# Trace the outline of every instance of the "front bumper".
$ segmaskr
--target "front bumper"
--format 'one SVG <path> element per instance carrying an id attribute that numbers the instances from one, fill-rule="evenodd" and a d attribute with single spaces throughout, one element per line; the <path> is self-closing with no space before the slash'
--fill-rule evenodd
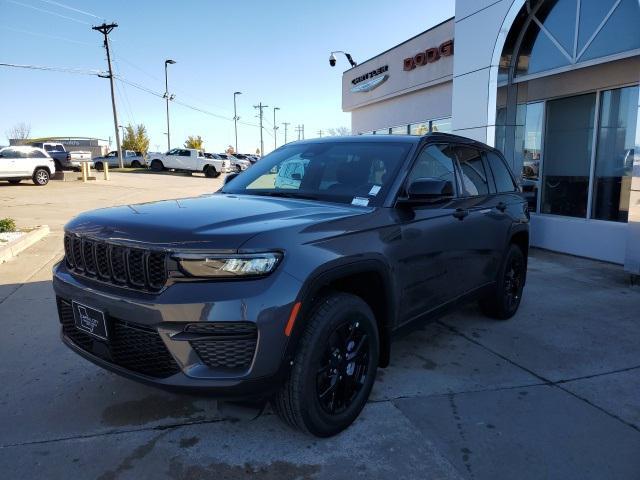
<path id="1" fill-rule="evenodd" d="M 277 388 L 283 371 L 282 361 L 288 338 L 284 334 L 285 324 L 300 287 L 300 282 L 281 270 L 263 279 L 243 281 L 175 283 L 159 294 L 150 294 L 98 283 L 93 280 L 71 274 L 62 261 L 54 267 L 53 285 L 59 304 L 62 340 L 68 347 L 95 364 L 131 379 L 169 389 L 204 391 L 220 398 L 244 398 L 265 396 Z M 240 351 L 225 339 L 223 345 L 218 337 L 199 336 L 185 331 L 188 324 L 209 325 L 239 323 L 255 326 L 255 340 L 248 363 L 238 366 L 238 361 L 225 363 L 225 356 L 237 359 Z M 104 312 L 110 341 L 103 341 L 75 328 L 71 306 L 73 301 Z M 64 313 L 60 308 L 60 301 L 68 305 Z M 204 356 L 198 346 L 207 345 Z"/>

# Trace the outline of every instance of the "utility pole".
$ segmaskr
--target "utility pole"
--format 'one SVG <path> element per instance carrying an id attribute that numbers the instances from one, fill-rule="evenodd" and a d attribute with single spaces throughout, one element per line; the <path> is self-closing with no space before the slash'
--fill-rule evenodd
<path id="1" fill-rule="evenodd" d="M 273 107 L 273 122 L 274 142 L 274 151 L 277 147 L 277 132 L 278 128 L 276 122 L 276 110 L 280 110 L 280 108 L 278 107 Z"/>
<path id="2" fill-rule="evenodd" d="M 284 144 L 288 143 L 287 142 L 287 136 L 288 126 L 291 124 L 287 122 L 283 122 L 284 130 Z"/>
<path id="3" fill-rule="evenodd" d="M 110 84 L 111 97 L 114 123 L 117 149 L 120 168 L 124 168 L 119 129 L 118 126 L 119 125 L 115 100 L 114 87 L 114 81 L 111 62 L 108 35 L 113 29 L 119 26 L 115 23 L 108 24 L 104 23 L 101 25 L 92 27 L 92 29 L 103 34 L 104 38 L 104 46 L 106 50 Z M 108 174 L 108 168 L 105 161 L 104 177 L 106 181 L 109 179 Z"/>
<path id="4" fill-rule="evenodd" d="M 301 139 L 301 134 L 302 130 L 301 125 L 297 125 L 295 128 L 296 133 L 297 131 L 298 137 L 298 141 L 302 140 Z"/>
<path id="5" fill-rule="evenodd" d="M 320 129 L 317 133 L 318 133 L 320 139 L 321 137 L 322 139 L 323 134 L 323 130 Z"/>
<path id="6" fill-rule="evenodd" d="M 259 117 L 260 139 L 260 153 L 261 157 L 264 156 L 264 152 L 263 131 L 263 109 L 268 107 L 268 105 L 264 105 L 260 102 L 258 105 L 254 105 L 254 108 L 259 109 Z"/>
<path id="7" fill-rule="evenodd" d="M 301 126 L 302 136 L 302 140 L 306 139 L 305 138 L 305 127 L 303 123 Z"/>

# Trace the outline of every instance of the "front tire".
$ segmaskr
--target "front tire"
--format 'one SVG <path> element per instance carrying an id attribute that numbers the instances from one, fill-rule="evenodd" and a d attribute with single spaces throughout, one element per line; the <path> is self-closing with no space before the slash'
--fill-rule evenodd
<path id="1" fill-rule="evenodd" d="M 97 171 L 103 171 L 103 163 L 101 162 L 95 162 L 94 167 L 96 170 Z"/>
<path id="2" fill-rule="evenodd" d="M 48 170 L 43 168 L 37 168 L 34 172 L 32 179 L 34 183 L 38 186 L 43 186 L 48 184 L 50 178 L 50 174 Z"/>
<path id="3" fill-rule="evenodd" d="M 291 370 L 285 382 L 272 400 L 273 409 L 284 421 L 293 427 L 319 437 L 327 437 L 337 434 L 346 428 L 357 418 L 367 401 L 374 382 L 379 358 L 379 336 L 375 318 L 369 306 L 360 298 L 354 295 L 342 293 L 333 293 L 319 300 L 311 310 L 310 319 L 300 340 Z"/>
<path id="4" fill-rule="evenodd" d="M 152 171 L 159 172 L 164 170 L 164 166 L 162 162 L 160 160 L 156 159 L 152 161 L 150 165 Z"/>
<path id="5" fill-rule="evenodd" d="M 500 269 L 495 287 L 493 291 L 479 302 L 482 310 L 487 316 L 498 319 L 505 320 L 511 318 L 518 310 L 522 297 L 523 290 L 526 279 L 526 259 L 524 254 L 520 247 L 511 243 Z"/>
<path id="6" fill-rule="evenodd" d="M 13 185 L 16 185 L 20 183 L 21 181 L 21 179 L 9 179 L 8 182 Z"/>
<path id="7" fill-rule="evenodd" d="M 207 166 L 209 167 L 205 168 L 204 173 L 207 178 L 216 178 L 220 176 L 220 172 L 219 172 L 212 166 Z"/>

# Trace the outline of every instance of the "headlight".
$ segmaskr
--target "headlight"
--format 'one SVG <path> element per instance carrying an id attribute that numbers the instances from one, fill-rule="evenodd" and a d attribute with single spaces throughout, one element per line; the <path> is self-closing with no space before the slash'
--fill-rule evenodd
<path id="1" fill-rule="evenodd" d="M 177 255 L 177 259 L 181 270 L 185 274 L 192 277 L 209 278 L 223 278 L 246 277 L 264 276 L 272 272 L 277 266 L 283 255 L 277 252 L 267 252 L 269 253 L 217 255 Z"/>

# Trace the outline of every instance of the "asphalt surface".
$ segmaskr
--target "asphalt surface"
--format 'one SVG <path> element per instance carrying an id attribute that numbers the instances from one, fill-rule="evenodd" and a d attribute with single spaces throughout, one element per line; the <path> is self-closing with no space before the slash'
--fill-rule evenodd
<path id="1" fill-rule="evenodd" d="M 23 225 L 49 222 L 53 233 L 0 269 L 0 479 L 42 478 L 303 479 L 345 478 L 388 479 L 640 479 L 640 287 L 631 287 L 621 267 L 533 250 L 522 308 L 513 320 L 502 322 L 486 319 L 472 303 L 393 344 L 391 366 L 379 372 L 370 402 L 352 428 L 331 439 L 310 438 L 285 427 L 268 409 L 254 420 L 248 412 L 220 408 L 211 398 L 172 394 L 126 380 L 92 365 L 61 345 L 51 281 L 51 266 L 62 256 L 61 225 L 75 213 L 96 206 L 192 195 L 211 191 L 210 179 L 147 175 L 142 186 L 128 174 L 118 174 L 110 184 L 60 186 L 48 190 L 27 186 L 0 188 L 0 209 Z"/>

